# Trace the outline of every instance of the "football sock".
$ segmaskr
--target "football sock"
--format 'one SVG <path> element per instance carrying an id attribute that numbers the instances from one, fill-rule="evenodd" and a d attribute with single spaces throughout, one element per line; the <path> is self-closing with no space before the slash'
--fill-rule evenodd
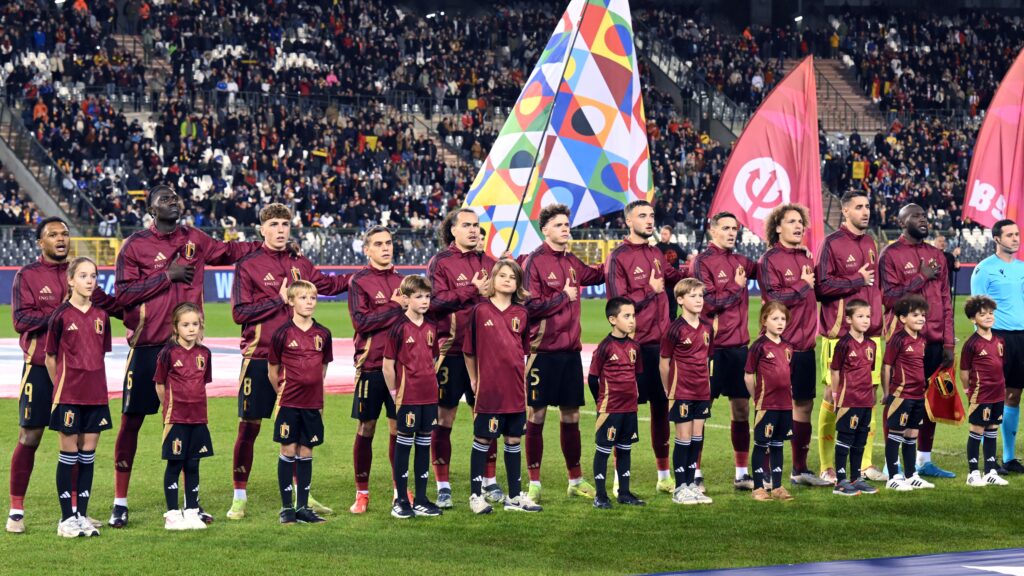
<path id="1" fill-rule="evenodd" d="M 296 502 L 296 509 L 305 509 L 308 505 L 313 469 L 313 456 L 305 457 L 296 457 L 297 471 L 297 480 L 296 487 L 297 491 Z"/>
<path id="2" fill-rule="evenodd" d="M 435 480 L 440 484 L 449 482 L 449 466 L 451 458 L 451 442 L 450 437 L 452 428 L 438 425 L 434 430 L 431 437 L 431 445 L 432 459 L 435 475 Z"/>
<path id="3" fill-rule="evenodd" d="M 810 422 L 802 422 L 793 420 L 792 429 L 792 437 L 791 442 L 793 470 L 797 472 L 804 472 L 808 470 L 807 461 L 807 456 L 809 452 L 812 430 Z"/>
<path id="4" fill-rule="evenodd" d="M 278 477 L 280 496 L 281 494 L 282 507 L 286 509 L 293 508 L 293 472 L 295 461 L 294 457 L 279 455 L 278 470 Z"/>
<path id="5" fill-rule="evenodd" d="M 616 449 L 617 455 L 615 465 L 617 475 L 619 479 L 619 494 L 623 495 L 630 494 L 631 444 L 617 444 Z"/>
<path id="6" fill-rule="evenodd" d="M 415 441 L 413 435 L 401 434 L 397 434 L 396 441 L 395 455 L 393 465 L 393 480 L 398 499 L 403 500 L 407 498 L 408 480 L 408 472 L 410 455 Z"/>
<path id="7" fill-rule="evenodd" d="M 486 465 L 485 463 L 484 484 L 486 487 L 496 483 L 497 447 L 497 441 L 491 443 L 488 451 Z"/>
<path id="8" fill-rule="evenodd" d="M 985 471 L 986 473 L 997 468 L 996 455 L 996 445 L 997 431 L 993 429 L 991 430 L 986 430 L 983 435 L 983 454 L 985 461 Z"/>
<path id="9" fill-rule="evenodd" d="M 76 485 L 77 503 L 77 511 L 83 517 L 87 517 L 88 508 L 94 476 L 95 450 L 89 451 L 80 450 L 78 454 L 78 463 L 79 473 Z"/>
<path id="10" fill-rule="evenodd" d="M 876 430 L 878 429 L 879 411 L 873 408 L 871 416 L 871 423 L 864 442 L 862 448 L 863 455 L 862 460 L 861 467 L 865 468 L 873 466 L 873 453 L 874 441 L 876 437 Z M 856 470 L 851 471 L 856 473 Z"/>
<path id="11" fill-rule="evenodd" d="M 521 444 L 511 444 L 506 441 L 504 445 L 504 460 L 508 483 L 509 497 L 515 498 L 522 492 L 521 487 Z"/>
<path id="12" fill-rule="evenodd" d="M 431 438 L 427 435 L 417 434 L 415 438 L 414 475 L 415 473 L 415 500 L 420 501 L 427 501 L 427 486 L 429 475 Z"/>
<path id="13" fill-rule="evenodd" d="M 755 440 L 753 454 L 753 479 L 755 489 L 764 487 L 764 477 L 765 469 L 770 451 L 769 445 L 760 443 Z"/>
<path id="14" fill-rule="evenodd" d="M 185 494 L 185 509 L 199 509 L 199 459 L 190 459 L 185 461 L 184 466 Z"/>
<path id="15" fill-rule="evenodd" d="M 822 471 L 835 467 L 834 456 L 834 447 L 836 428 L 836 418 L 835 409 L 832 403 L 823 400 L 819 411 L 817 427 L 818 431 L 819 463 Z"/>
<path id="16" fill-rule="evenodd" d="M 1002 452 L 1003 462 L 1007 462 L 1016 459 L 1015 452 L 1015 445 L 1019 421 L 1020 410 L 1019 406 L 1004 406 L 1003 421 L 1001 425 L 1003 454 Z"/>
<path id="17" fill-rule="evenodd" d="M 919 466 L 931 461 L 930 457 L 932 449 L 936 424 L 925 414 L 919 430 L 918 443 L 919 446 L 917 462 Z"/>
<path id="18" fill-rule="evenodd" d="M 184 466 L 184 461 L 180 460 L 168 460 L 165 468 L 164 481 L 164 491 L 166 506 L 168 511 L 179 509 L 179 486 L 178 482 Z"/>
<path id="19" fill-rule="evenodd" d="M 254 422 L 240 421 L 233 453 L 233 483 L 235 489 L 246 489 L 253 462 L 254 447 L 255 441 L 259 434 L 261 425 L 259 421 Z"/>
<path id="20" fill-rule="evenodd" d="M 967 456 L 969 471 L 972 472 L 978 471 L 979 466 L 978 465 L 980 449 L 982 441 L 982 435 L 974 432 L 969 432 L 967 443 Z"/>
<path id="21" fill-rule="evenodd" d="M 686 472 L 689 462 L 689 454 L 691 447 L 692 439 L 687 440 L 676 438 L 674 444 L 672 463 L 676 488 L 685 484 Z M 620 489 L 621 487 L 621 477 L 620 479 Z"/>
<path id="22" fill-rule="evenodd" d="M 734 459 L 736 470 L 736 479 L 747 473 L 746 468 L 748 466 L 750 439 L 750 430 L 748 421 L 731 421 L 731 437 L 734 454 Z"/>
<path id="23" fill-rule="evenodd" d="M 122 414 L 121 422 L 115 444 L 115 498 L 127 498 L 134 458 L 137 450 L 139 432 L 144 420 L 144 415 L 138 414 Z"/>
<path id="24" fill-rule="evenodd" d="M 354 462 L 355 480 L 357 491 L 368 492 L 370 471 L 372 463 L 372 437 L 367 437 L 357 434 L 354 441 L 353 456 Z"/>
<path id="25" fill-rule="evenodd" d="M 486 463 L 489 446 L 474 440 L 472 444 L 470 473 L 471 479 L 471 494 L 480 496 L 482 492 L 483 475 Z"/>
<path id="26" fill-rule="evenodd" d="M 613 448 L 597 445 L 593 462 L 593 475 L 597 496 L 603 499 L 607 499 L 606 482 L 607 464 Z M 616 462 L 616 469 L 618 466 L 618 459 Z M 619 457 L 621 459 L 621 451 Z"/>
<path id="27" fill-rule="evenodd" d="M 695 435 L 691 437 L 691 444 L 689 452 L 689 464 L 687 468 L 686 476 L 684 480 L 686 484 L 694 484 L 695 475 L 702 453 L 704 441 L 703 436 Z"/>
<path id="28" fill-rule="evenodd" d="M 917 438 L 904 438 L 902 449 L 904 472 L 907 478 L 913 476 L 916 472 L 916 460 Z"/>
<path id="29" fill-rule="evenodd" d="M 855 438 L 854 434 L 850 433 L 838 433 L 835 445 L 835 459 L 834 461 L 837 483 L 847 479 L 847 462 L 850 455 Z M 857 470 L 851 465 L 849 471 Z M 852 471 L 851 476 L 855 475 Z"/>
<path id="30" fill-rule="evenodd" d="M 36 450 L 39 446 L 28 446 L 18 442 L 14 450 L 11 459 L 10 482 L 10 500 L 12 509 L 24 509 L 24 499 L 33 469 Z"/>
<path id="31" fill-rule="evenodd" d="M 76 465 L 78 461 L 78 452 L 70 452 L 60 451 L 58 461 L 56 476 L 56 484 L 62 516 L 62 521 L 74 515 L 72 507 L 71 496 L 74 489 L 71 475 L 72 467 Z"/>
<path id="32" fill-rule="evenodd" d="M 543 456 L 543 423 L 528 422 L 526 426 L 525 441 L 525 451 L 528 474 L 531 482 L 540 482 L 541 463 Z"/>
<path id="33" fill-rule="evenodd" d="M 886 438 L 885 451 L 887 471 L 890 478 L 894 478 L 898 474 L 899 466 L 899 459 L 900 449 L 904 439 L 901 432 L 894 432 L 890 431 Z"/>
<path id="34" fill-rule="evenodd" d="M 778 488 L 782 487 L 782 474 L 784 457 L 783 450 L 784 442 L 780 440 L 770 442 L 770 453 L 771 475 L 773 488 Z"/>
<path id="35" fill-rule="evenodd" d="M 867 432 L 860 432 L 854 436 L 854 441 L 849 450 L 849 462 L 848 475 L 851 480 L 855 481 L 861 478 L 861 472 L 863 460 L 863 456 L 865 452 L 864 447 L 869 435 Z"/>
<path id="36" fill-rule="evenodd" d="M 560 442 L 568 474 L 569 481 L 580 479 L 582 476 L 580 461 L 581 457 L 581 436 L 578 422 L 571 423 L 561 422 L 560 429 Z"/>
<path id="37" fill-rule="evenodd" d="M 666 472 L 666 477 L 670 467 L 669 462 L 669 453 L 670 425 L 668 419 L 668 402 L 653 402 L 649 403 L 651 420 L 650 424 L 651 442 L 656 460 L 657 470 Z"/>

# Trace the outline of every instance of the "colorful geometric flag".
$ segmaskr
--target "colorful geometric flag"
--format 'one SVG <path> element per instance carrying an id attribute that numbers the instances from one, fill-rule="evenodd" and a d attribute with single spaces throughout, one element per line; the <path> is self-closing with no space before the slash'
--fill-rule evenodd
<path id="1" fill-rule="evenodd" d="M 775 206 L 792 202 L 807 207 L 810 224 L 804 231 L 804 245 L 814 251 L 824 239 L 824 219 L 822 199 L 816 94 L 813 59 L 809 56 L 792 70 L 765 98 L 740 136 L 726 164 L 710 208 L 710 215 L 724 210 L 735 214 L 740 223 L 762 238 L 766 238 L 764 221 Z"/>
<path id="2" fill-rule="evenodd" d="M 465 206 L 475 210 L 487 234 L 487 252 L 497 258 L 508 248 L 514 256 L 531 251 L 543 242 L 537 221 L 542 207 L 557 202 L 571 208 L 570 225 L 575 226 L 622 208 L 632 200 L 653 198 L 653 190 L 644 111 L 628 0 L 571 0 L 467 194 Z"/>

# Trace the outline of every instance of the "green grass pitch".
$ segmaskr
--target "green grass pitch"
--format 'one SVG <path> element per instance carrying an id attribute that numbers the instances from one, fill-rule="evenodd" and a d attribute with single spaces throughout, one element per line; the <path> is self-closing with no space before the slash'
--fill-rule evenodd
<path id="1" fill-rule="evenodd" d="M 350 396 L 330 396 L 326 407 L 327 443 L 315 451 L 313 496 L 337 510 L 326 525 L 281 527 L 277 522 L 276 449 L 267 426 L 258 440 L 250 487 L 249 516 L 239 523 L 223 518 L 231 500 L 231 455 L 237 423 L 233 398 L 212 399 L 209 408 L 216 455 L 202 463 L 202 503 L 218 520 L 205 532 L 168 533 L 162 529 L 164 463 L 159 457 L 160 427 L 154 417 L 144 426 L 131 487 L 131 525 L 125 530 L 103 529 L 100 539 L 65 541 L 54 535 L 58 509 L 54 493 L 55 435 L 48 431 L 39 450 L 26 504 L 28 533 L 19 537 L 0 533 L 0 574 L 64 574 L 73 573 L 276 574 L 385 573 L 408 574 L 614 574 L 864 558 L 1019 546 L 1024 480 L 1013 476 L 1007 488 L 972 489 L 964 486 L 966 429 L 940 425 L 933 456 L 939 464 L 958 473 L 958 479 L 937 481 L 936 490 L 841 499 L 822 489 L 794 489 L 795 501 L 758 503 L 731 488 L 732 465 L 727 406 L 719 402 L 707 430 L 704 469 L 713 506 L 684 507 L 672 504 L 668 495 L 654 493 L 655 473 L 643 407 L 642 438 L 633 453 L 633 490 L 649 501 L 647 508 L 594 511 L 590 502 L 565 497 L 566 478 L 554 412 L 545 431 L 543 513 L 532 516 L 498 511 L 487 517 L 475 517 L 468 511 L 469 411 L 464 405 L 455 428 L 452 475 L 457 507 L 436 519 L 393 520 L 389 514 L 390 483 L 385 434 L 376 439 L 369 514 L 355 518 L 346 512 L 354 494 L 351 450 L 355 424 L 349 417 Z M 116 432 L 108 432 L 101 439 L 90 515 L 106 520 L 113 494 L 112 451 Z M 10 452 L 16 442 L 15 401 L 2 400 L 0 412 L 8 415 L 0 432 L 0 479 L 8 479 Z M 584 341 L 596 344 L 606 332 L 602 301 L 584 301 Z M 207 305 L 207 334 L 230 337 L 238 333 L 226 304 Z M 352 336 L 345 305 L 324 303 L 317 317 L 339 337 Z M 583 414 L 583 464 L 586 477 L 591 477 L 593 414 L 589 405 Z M 958 335 L 962 342 L 971 328 L 958 312 Z M 0 326 L 0 337 L 13 337 L 9 322 Z M 813 442 L 810 463 L 817 467 L 817 442 Z M 9 317 L 9 307 L 0 307 L 0 317 Z M 875 462 L 881 461 L 881 445 L 875 448 Z M 758 305 L 750 311 L 755 323 Z"/>

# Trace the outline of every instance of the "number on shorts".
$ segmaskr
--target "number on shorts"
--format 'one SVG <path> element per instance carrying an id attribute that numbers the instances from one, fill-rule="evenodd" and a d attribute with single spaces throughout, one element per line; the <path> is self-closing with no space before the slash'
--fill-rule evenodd
<path id="1" fill-rule="evenodd" d="M 251 394 L 252 385 L 252 381 L 250 377 L 246 377 L 243 381 L 243 393 L 246 397 Z"/>
<path id="2" fill-rule="evenodd" d="M 449 376 L 449 367 L 441 367 L 438 372 L 440 376 L 439 382 L 439 386 L 444 386 L 448 384 Z"/>
<path id="3" fill-rule="evenodd" d="M 126 377 L 127 382 L 126 386 L 127 390 L 131 390 L 133 386 L 133 371 L 129 370 Z"/>
<path id="4" fill-rule="evenodd" d="M 538 368 L 531 369 L 529 374 L 530 378 L 530 386 L 535 387 L 539 385 L 540 381 L 539 372 Z"/>
<path id="5" fill-rule="evenodd" d="M 27 398 L 29 403 L 33 403 L 33 387 L 32 383 L 26 383 L 24 387 L 24 393 Z"/>

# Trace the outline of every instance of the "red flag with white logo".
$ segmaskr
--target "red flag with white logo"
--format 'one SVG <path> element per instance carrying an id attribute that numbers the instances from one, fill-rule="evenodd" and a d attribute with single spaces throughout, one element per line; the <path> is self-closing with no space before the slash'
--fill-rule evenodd
<path id="1" fill-rule="evenodd" d="M 989 107 L 977 139 L 969 172 L 963 211 L 963 221 L 970 220 L 990 229 L 997 221 L 1008 218 L 1017 221 L 1021 215 L 1019 211 L 1024 193 L 1024 105 L 1024 50 L 1022 50 L 999 86 Z M 1024 258 L 1024 253 L 1017 256 Z"/>
<path id="2" fill-rule="evenodd" d="M 739 138 L 728 160 L 711 205 L 711 215 L 725 210 L 736 215 L 740 223 L 765 240 L 766 234 L 764 222 L 772 209 L 781 204 L 797 203 L 807 207 L 810 223 L 804 233 L 804 244 L 814 251 L 824 239 L 824 215 L 822 205 L 816 93 L 816 87 L 812 57 L 808 56 L 788 74 L 767 96 L 758 108 Z"/>

